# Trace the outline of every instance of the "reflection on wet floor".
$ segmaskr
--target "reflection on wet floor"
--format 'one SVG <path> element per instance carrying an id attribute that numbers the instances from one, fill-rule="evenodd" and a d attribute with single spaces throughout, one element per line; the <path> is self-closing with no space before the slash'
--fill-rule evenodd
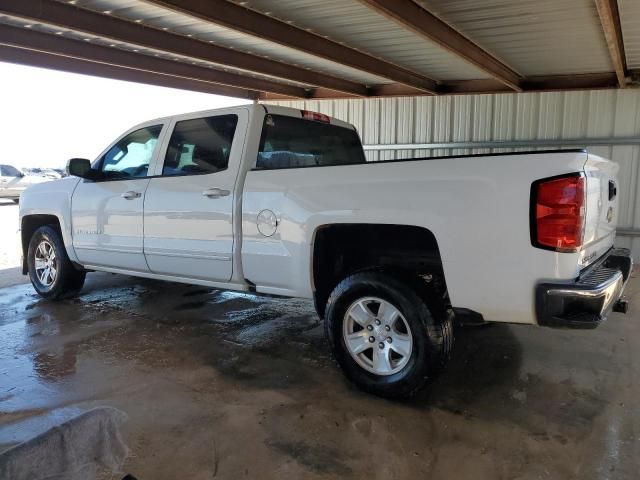
<path id="1" fill-rule="evenodd" d="M 309 301 L 268 297 L 102 274 L 92 274 L 80 297 L 53 304 L 37 298 L 28 284 L 0 289 L 0 451 L 93 407 L 109 404 L 129 414 L 125 435 L 133 453 L 126 468 L 138 478 L 211 478 L 214 464 L 220 478 L 336 478 L 340 477 L 405 478 L 630 478 L 639 471 L 640 417 L 634 406 L 638 395 L 640 328 L 632 313 L 626 317 L 616 315 L 600 329 L 589 333 L 499 325 L 458 330 L 453 358 L 444 374 L 416 399 L 407 403 L 394 403 L 362 394 L 348 384 L 332 361 L 323 337 L 323 327 Z"/>

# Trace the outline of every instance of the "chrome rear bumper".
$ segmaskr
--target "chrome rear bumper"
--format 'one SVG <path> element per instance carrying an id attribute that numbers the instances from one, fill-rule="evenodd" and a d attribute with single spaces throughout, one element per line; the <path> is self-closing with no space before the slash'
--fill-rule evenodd
<path id="1" fill-rule="evenodd" d="M 539 325 L 552 327 L 588 329 L 597 327 L 607 317 L 621 297 L 632 270 L 633 264 L 629 249 L 612 249 L 597 263 L 583 272 L 576 281 L 564 283 L 543 283 L 538 285 L 536 289 L 536 312 Z"/>

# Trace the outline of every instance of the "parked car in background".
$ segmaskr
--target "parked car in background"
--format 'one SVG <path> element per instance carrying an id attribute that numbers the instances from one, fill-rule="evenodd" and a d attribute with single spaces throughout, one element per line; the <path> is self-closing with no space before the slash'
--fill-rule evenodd
<path id="1" fill-rule="evenodd" d="M 56 169 L 48 168 L 32 167 L 34 168 L 27 168 L 23 169 L 24 173 L 29 175 L 43 177 L 51 179 L 59 179 L 64 176 L 58 171 Z"/>
<path id="2" fill-rule="evenodd" d="M 453 318 L 571 328 L 595 328 L 612 310 L 625 311 L 627 303 L 620 299 L 632 268 L 630 251 L 613 248 L 618 217 L 618 165 L 584 150 L 543 151 L 367 162 L 355 127 L 320 113 L 268 105 L 252 105 L 157 119 L 133 128 L 114 141 L 95 161 L 72 159 L 69 163 L 70 178 L 30 188 L 23 196 L 20 208 L 23 269 L 42 298 L 61 299 L 80 291 L 87 271 L 103 271 L 236 290 L 313 299 L 334 353 L 349 379 L 366 391 L 389 397 L 411 397 L 444 366 L 453 346 Z"/>
<path id="3" fill-rule="evenodd" d="M 28 186 L 38 183 L 42 183 L 50 180 L 49 178 L 31 175 L 27 175 L 17 168 L 11 165 L 4 164 L 0 164 L 0 199 L 9 199 L 18 204 L 20 195 Z"/>

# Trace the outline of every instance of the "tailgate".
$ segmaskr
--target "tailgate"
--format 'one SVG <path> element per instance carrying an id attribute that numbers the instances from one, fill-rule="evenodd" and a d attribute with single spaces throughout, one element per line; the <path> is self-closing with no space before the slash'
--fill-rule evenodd
<path id="1" fill-rule="evenodd" d="M 613 246 L 618 215 L 618 199 L 619 195 L 617 173 L 619 168 L 616 163 L 593 154 L 589 153 L 584 168 L 587 182 L 586 189 L 586 203 L 584 241 L 580 256 L 580 264 L 581 268 L 588 266 L 599 258 Z"/>

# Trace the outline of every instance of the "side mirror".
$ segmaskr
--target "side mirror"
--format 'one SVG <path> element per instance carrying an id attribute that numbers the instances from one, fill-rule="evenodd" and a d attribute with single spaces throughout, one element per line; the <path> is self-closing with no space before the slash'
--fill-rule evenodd
<path id="1" fill-rule="evenodd" d="M 66 169 L 68 175 L 75 176 L 91 180 L 96 180 L 99 176 L 99 172 L 91 168 L 91 164 L 88 159 L 78 158 L 73 158 L 68 161 Z"/>

